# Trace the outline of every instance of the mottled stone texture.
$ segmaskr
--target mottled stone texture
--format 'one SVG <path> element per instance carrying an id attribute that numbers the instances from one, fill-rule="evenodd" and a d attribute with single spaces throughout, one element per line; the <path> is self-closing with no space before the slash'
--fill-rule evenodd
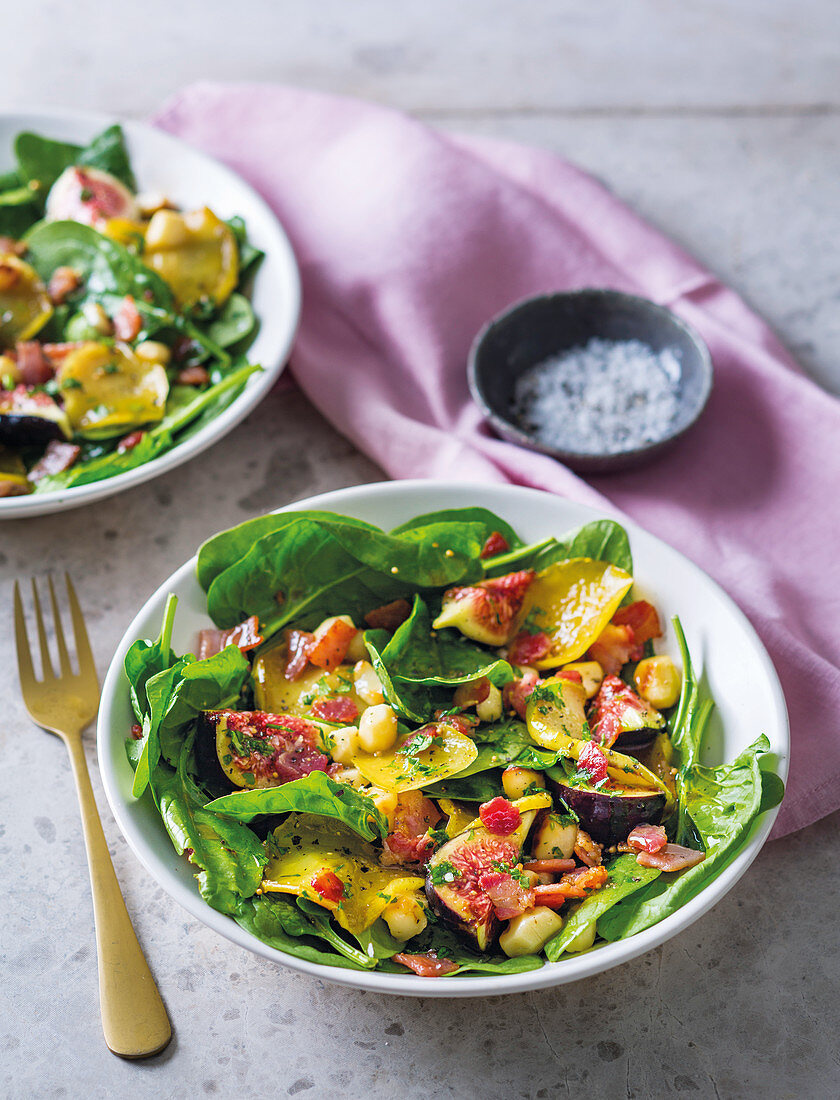
<path id="1" fill-rule="evenodd" d="M 0 1095 L 11 1097 L 318 1097 L 657 1098 L 683 1092 L 697 1098 L 829 1098 L 839 1093 L 836 848 L 840 815 L 766 848 L 745 878 L 715 910 L 663 948 L 594 980 L 541 993 L 451 1003 L 388 998 L 321 984 L 261 961 L 188 919 L 149 878 L 118 835 L 94 771 L 94 782 L 125 897 L 175 1023 L 175 1041 L 161 1057 L 143 1064 L 122 1063 L 107 1052 L 100 1034 L 91 909 L 72 779 L 62 744 L 30 727 L 18 697 L 12 661 L 9 581 L 17 576 L 70 569 L 85 605 L 101 672 L 137 607 L 206 535 L 254 514 L 313 493 L 382 476 L 293 391 L 275 390 L 257 412 L 210 452 L 151 484 L 64 516 L 6 523 L 0 529 L 0 631 L 7 640 L 0 676 L 4 705 L 0 719 L 0 853 L 4 873 L 0 901 Z M 142 116 L 179 85 L 197 78 L 280 79 L 391 102 L 442 125 L 546 145 L 590 168 L 739 289 L 774 324 L 811 374 L 839 392 L 840 275 L 834 242 L 840 237 L 837 14 L 831 0 L 731 0 L 727 4 L 549 0 L 432 2 L 407 7 L 388 0 L 282 5 L 263 0 L 180 5 L 148 0 L 131 20 L 109 17 L 91 0 L 70 5 L 37 0 L 3 11 L 4 35 L 22 47 L 4 52 L 4 106 L 71 105 Z"/>

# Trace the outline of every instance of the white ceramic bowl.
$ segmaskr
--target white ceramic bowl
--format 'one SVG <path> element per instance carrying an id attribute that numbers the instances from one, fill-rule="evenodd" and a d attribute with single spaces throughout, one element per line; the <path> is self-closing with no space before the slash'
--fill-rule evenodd
<path id="1" fill-rule="evenodd" d="M 235 427 L 264 397 L 284 369 L 297 327 L 300 310 L 300 277 L 291 244 L 273 212 L 258 194 L 229 168 L 169 135 L 143 123 L 122 120 L 132 165 L 141 192 L 162 192 L 184 208 L 208 205 L 223 219 L 237 214 L 244 218 L 251 242 L 265 253 L 255 278 L 252 303 L 261 327 L 248 353 L 250 361 L 262 365 L 265 370 L 250 377 L 242 393 L 219 415 L 197 433 L 159 457 L 135 469 L 98 482 L 58 492 L 0 499 L 0 519 L 46 514 L 90 503 L 151 479 L 195 457 Z M 24 129 L 50 137 L 82 145 L 117 119 L 85 113 L 64 113 L 52 111 L 0 115 L 0 173 L 14 166 L 12 147 L 15 136 Z"/>
<path id="2" fill-rule="evenodd" d="M 144 605 L 121 641 L 105 680 L 98 724 L 99 763 L 108 800 L 127 841 L 155 880 L 192 915 L 235 943 L 273 961 L 331 982 L 379 992 L 425 996 L 466 996 L 500 994 L 541 988 L 589 977 L 650 950 L 680 932 L 713 906 L 742 876 L 766 840 L 777 811 L 767 812 L 756 824 L 743 850 L 701 893 L 669 918 L 633 937 L 520 974 L 443 979 L 351 971 L 298 960 L 264 944 L 201 900 L 188 861 L 177 856 L 150 799 L 131 799 L 132 772 L 123 746 L 133 719 L 122 660 L 134 639 L 158 637 L 166 595 L 173 591 L 179 598 L 173 644 L 176 652 L 190 651 L 199 628 L 209 625 L 204 594 L 195 580 L 195 557 L 177 570 Z M 718 705 L 703 762 L 713 763 L 731 759 L 763 732 L 768 736 L 782 777 L 787 775 L 789 740 L 786 706 L 772 663 L 749 622 L 731 599 L 704 573 L 676 551 L 632 523 L 627 523 L 640 591 L 653 597 L 665 622 L 678 612 L 699 674 L 701 670 Z M 541 492 L 510 486 L 486 486 L 428 481 L 385 482 L 336 491 L 290 505 L 286 510 L 317 508 L 355 516 L 389 529 L 418 514 L 438 509 L 471 505 L 487 507 L 508 520 L 525 540 L 534 541 L 603 516 L 597 510 Z M 677 653 L 671 631 L 664 648 Z"/>

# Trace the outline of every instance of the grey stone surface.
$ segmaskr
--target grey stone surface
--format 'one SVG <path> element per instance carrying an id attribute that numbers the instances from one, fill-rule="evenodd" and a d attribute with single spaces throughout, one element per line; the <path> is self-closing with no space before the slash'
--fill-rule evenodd
<path id="1" fill-rule="evenodd" d="M 836 945 L 838 815 L 765 849 L 747 875 L 709 915 L 657 951 L 591 981 L 536 994 L 448 1003 L 383 997 L 325 985 L 268 964 L 217 937 L 174 906 L 130 854 L 103 800 L 90 736 L 89 755 L 107 836 L 130 910 L 175 1024 L 175 1041 L 162 1056 L 143 1064 L 122 1063 L 105 1049 L 99 1026 L 91 907 L 72 779 L 62 744 L 30 726 L 19 700 L 11 653 L 10 580 L 69 568 L 81 593 L 101 672 L 138 605 L 212 531 L 314 492 L 382 477 L 294 391 L 276 390 L 248 420 L 208 453 L 149 485 L 66 515 L 4 524 L 0 530 L 0 635 L 7 640 L 0 669 L 0 855 L 4 872 L 0 900 L 0 1095 L 14 1097 L 364 1096 L 608 1097 L 829 1098 L 840 1094 L 840 1061 L 836 1041 L 840 965 Z M 516 5 L 476 0 L 408 6 L 386 2 L 244 3 L 150 1 L 124 18 L 89 0 L 40 2 L 3 8 L 4 39 L 22 46 L 5 52 L 0 106 L 73 105 L 142 116 L 177 86 L 197 77 L 280 79 L 393 102 L 442 125 L 533 142 L 557 149 L 596 173 L 729 281 L 765 314 L 815 377 L 840 392 L 836 182 L 840 165 L 837 12 L 830 0 L 742 0 L 680 4 L 527 0 Z"/>

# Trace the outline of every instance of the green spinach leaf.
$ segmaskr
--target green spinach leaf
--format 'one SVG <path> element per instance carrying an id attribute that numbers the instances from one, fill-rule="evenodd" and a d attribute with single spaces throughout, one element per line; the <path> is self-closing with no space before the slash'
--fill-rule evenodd
<path id="1" fill-rule="evenodd" d="M 426 528 L 420 538 L 414 531 L 394 537 L 377 530 L 345 522 L 341 516 L 328 521 L 304 518 L 262 536 L 245 555 L 214 578 L 208 592 L 208 610 L 218 626 L 233 625 L 252 613 L 260 617 L 263 637 L 267 639 L 289 622 L 304 627 L 314 626 L 328 614 L 347 613 L 360 622 L 366 612 L 395 598 L 420 590 L 438 588 L 477 578 L 480 573 L 481 532 L 470 524 Z"/>
<path id="2" fill-rule="evenodd" d="M 388 823 L 372 801 L 346 784 L 336 782 L 320 771 L 314 771 L 303 777 L 275 787 L 241 791 L 224 796 L 207 804 L 207 810 L 225 814 L 238 820 L 249 821 L 260 814 L 277 814 L 295 811 L 319 815 L 339 820 L 365 839 L 372 840 L 384 837 L 388 831 Z"/>
<path id="3" fill-rule="evenodd" d="M 74 165 L 81 165 L 101 169 L 117 177 L 132 191 L 136 191 L 136 181 L 133 174 L 122 128 L 118 125 L 112 125 L 99 134 L 86 147 L 50 139 L 31 132 L 20 132 L 15 141 L 15 153 L 20 174 L 27 182 L 36 183 L 42 209 L 51 187 L 65 169 Z"/>
<path id="4" fill-rule="evenodd" d="M 298 910 L 292 901 L 278 894 L 268 894 L 241 901 L 232 915 L 238 924 L 266 944 L 290 955 L 314 962 L 349 969 L 368 970 L 367 960 L 362 964 L 345 956 L 324 950 L 317 945 L 319 941 L 318 930 L 312 922 L 305 922 L 305 915 Z"/>
<path id="5" fill-rule="evenodd" d="M 241 899 L 253 896 L 260 885 L 267 856 L 265 847 L 251 830 L 240 822 L 206 810 L 204 806 L 206 799 L 187 771 L 187 763 L 192 751 L 192 737 L 183 746 L 177 769 L 160 764 L 155 768 L 151 785 L 163 821 L 178 854 L 188 853 L 190 862 L 199 868 L 196 877 L 201 895 L 213 908 L 231 915 L 237 912 Z"/>
<path id="6" fill-rule="evenodd" d="M 742 846 L 759 814 L 772 805 L 780 793 L 778 777 L 762 771 L 759 758 L 770 750 L 768 739 L 762 735 L 730 764 L 707 768 L 693 763 L 686 771 L 683 787 L 687 812 L 706 852 L 706 859 L 696 866 L 675 874 L 664 874 L 633 897 L 632 902 L 620 904 L 599 921 L 598 931 L 606 939 L 615 940 L 635 934 L 667 917 L 692 898 L 732 860 Z"/>

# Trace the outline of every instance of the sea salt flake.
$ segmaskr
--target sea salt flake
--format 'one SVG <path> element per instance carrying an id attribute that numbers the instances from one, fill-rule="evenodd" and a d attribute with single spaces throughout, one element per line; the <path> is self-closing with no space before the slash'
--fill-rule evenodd
<path id="1" fill-rule="evenodd" d="M 681 368 L 679 349 L 667 348 L 657 351 L 640 340 L 616 341 L 593 337 L 585 344 L 544 360 L 524 372 L 516 382 L 512 412 L 518 423 L 544 445 L 585 454 L 610 454 L 639 447 L 658 440 L 667 434 L 678 409 Z"/>

